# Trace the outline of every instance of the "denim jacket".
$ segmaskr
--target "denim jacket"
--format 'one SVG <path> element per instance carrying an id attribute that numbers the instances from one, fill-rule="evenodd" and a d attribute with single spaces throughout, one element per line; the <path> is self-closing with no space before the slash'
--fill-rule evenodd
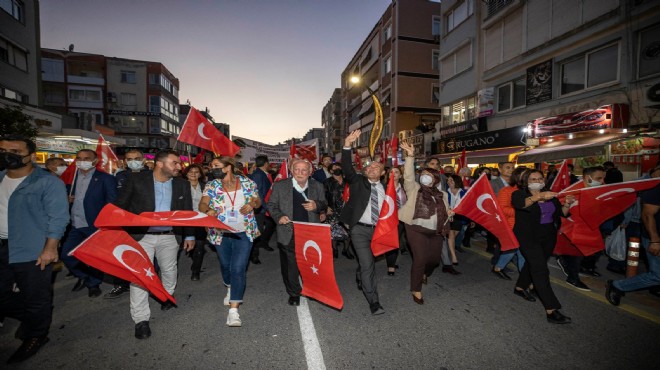
<path id="1" fill-rule="evenodd" d="M 62 180 L 48 172 L 35 168 L 15 190 L 10 197 L 8 207 L 8 225 L 9 263 L 18 263 L 36 261 L 43 250 L 47 238 L 61 239 L 69 222 L 69 206 L 65 186 Z M 0 176 L 0 184 L 4 179 L 7 171 L 1 171 Z"/>

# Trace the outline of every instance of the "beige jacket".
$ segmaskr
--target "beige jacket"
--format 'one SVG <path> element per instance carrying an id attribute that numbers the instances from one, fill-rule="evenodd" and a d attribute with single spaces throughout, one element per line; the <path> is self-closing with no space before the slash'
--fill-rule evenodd
<path id="1" fill-rule="evenodd" d="M 417 224 L 413 220 L 414 211 L 417 197 L 421 185 L 415 181 L 414 161 L 414 157 L 406 157 L 405 161 L 403 179 L 404 177 L 404 188 L 407 198 L 407 202 L 399 210 L 399 220 L 409 225 Z M 447 210 L 449 211 L 449 206 L 447 201 L 448 197 L 445 191 L 440 190 L 443 194 L 443 201 Z"/>

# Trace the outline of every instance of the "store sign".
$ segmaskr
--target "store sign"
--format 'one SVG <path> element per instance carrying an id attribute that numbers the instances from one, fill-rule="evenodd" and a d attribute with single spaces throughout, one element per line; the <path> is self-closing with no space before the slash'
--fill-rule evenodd
<path id="1" fill-rule="evenodd" d="M 463 135 L 463 134 L 481 132 L 487 130 L 486 118 L 476 118 L 449 126 L 443 127 L 438 130 L 440 138 L 446 138 Z"/>
<path id="2" fill-rule="evenodd" d="M 490 87 L 478 91 L 477 95 L 478 103 L 478 108 L 479 110 L 478 117 L 485 117 L 493 115 L 494 111 L 494 105 L 495 87 Z"/>
<path id="3" fill-rule="evenodd" d="M 37 137 L 36 139 L 37 151 L 51 151 L 55 152 L 76 153 L 80 149 L 81 149 L 85 146 L 81 143 L 77 142 L 68 140 L 57 140 Z"/>
<path id="4" fill-rule="evenodd" d="M 424 145 L 424 134 L 419 134 L 407 138 L 400 141 L 402 141 L 413 145 L 414 149 L 414 157 L 417 158 L 424 158 L 425 156 Z"/>
<path id="5" fill-rule="evenodd" d="M 156 112 L 131 111 L 117 110 L 109 110 L 108 113 L 110 115 L 131 116 L 141 116 L 156 117 L 160 117 L 160 113 Z"/>
<path id="6" fill-rule="evenodd" d="M 501 148 L 524 145 L 524 133 L 522 127 L 514 127 L 490 132 L 485 132 L 454 138 L 437 140 L 437 153 L 432 154 L 440 154 L 460 152 L 464 149 L 470 151 L 477 150 Z"/>
<path id="7" fill-rule="evenodd" d="M 627 104 L 611 104 L 594 109 L 590 109 L 575 113 L 564 114 L 552 117 L 539 118 L 531 122 L 533 129 L 533 136 L 537 138 L 555 135 L 602 129 L 617 128 L 623 128 L 627 127 L 629 118 L 629 110 Z"/>
<path id="8" fill-rule="evenodd" d="M 548 60 L 548 61 L 538 64 L 527 69 L 526 76 L 526 104 L 527 106 L 547 101 L 552 99 L 552 60 Z"/>

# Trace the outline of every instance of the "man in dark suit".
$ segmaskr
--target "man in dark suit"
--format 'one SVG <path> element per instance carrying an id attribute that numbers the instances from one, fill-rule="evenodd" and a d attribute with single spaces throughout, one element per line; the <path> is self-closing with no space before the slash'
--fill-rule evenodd
<path id="1" fill-rule="evenodd" d="M 272 185 L 272 178 L 268 171 L 270 166 L 267 155 L 259 155 L 255 157 L 255 165 L 257 167 L 249 177 L 257 186 L 258 191 L 262 206 L 254 212 L 258 227 L 261 235 L 255 241 L 251 252 L 250 261 L 254 264 L 261 264 L 259 257 L 259 249 L 262 248 L 268 251 L 274 251 L 268 244 L 275 230 L 275 223 L 271 217 L 267 213 L 268 210 L 266 205 L 265 198 Z"/>
<path id="2" fill-rule="evenodd" d="M 300 293 L 302 289 L 299 282 L 299 271 L 297 267 L 292 221 L 320 223 L 320 213 L 328 209 L 323 185 L 309 177 L 312 170 L 312 164 L 305 160 L 294 160 L 291 165 L 292 177 L 276 182 L 272 186 L 272 191 L 268 203 L 268 208 L 271 215 L 277 223 L 277 239 L 280 252 L 281 273 L 289 297 L 288 304 L 297 307 L 300 303 Z"/>
<path id="3" fill-rule="evenodd" d="M 178 176 L 181 170 L 181 162 L 178 152 L 167 150 L 156 154 L 153 172 L 140 172 L 128 177 L 114 204 L 132 213 L 171 211 L 176 210 L 192 210 L 192 199 L 189 183 Z M 141 245 L 152 261 L 155 256 L 158 260 L 163 285 L 167 292 L 173 295 L 177 279 L 177 253 L 183 237 L 185 237 L 184 250 L 189 251 L 195 247 L 194 228 L 168 227 L 126 227 L 125 230 Z M 139 339 L 146 339 L 152 334 L 149 326 L 150 312 L 148 291 L 137 285 L 131 283 L 130 292 L 130 298 L 131 316 L 135 323 L 135 336 Z M 169 310 L 175 306 L 169 301 L 162 304 L 161 310 Z"/>
<path id="4" fill-rule="evenodd" d="M 352 165 L 352 158 L 351 145 L 356 141 L 360 134 L 359 128 L 347 136 L 342 150 L 341 165 L 345 176 L 345 180 L 349 185 L 350 196 L 341 213 L 340 220 L 349 226 L 351 237 L 358 261 L 358 267 L 356 273 L 358 288 L 362 290 L 370 306 L 372 315 L 384 314 L 384 310 L 379 301 L 375 276 L 375 260 L 370 245 L 373 234 L 385 196 L 385 188 L 381 180 L 385 172 L 383 164 L 375 161 L 371 162 L 364 170 L 365 175 L 357 174 Z"/>
<path id="5" fill-rule="evenodd" d="M 323 155 L 321 161 L 321 167 L 312 174 L 312 178 L 321 183 L 325 184 L 328 178 L 330 178 L 332 175 L 329 170 L 329 168 L 332 163 L 332 157 L 328 155 Z"/>
<path id="6" fill-rule="evenodd" d="M 71 228 L 62 247 L 61 259 L 74 276 L 79 279 L 73 288 L 73 292 L 88 287 L 88 296 L 93 298 L 101 295 L 100 286 L 104 273 L 81 262 L 76 258 L 67 254 L 97 230 L 94 223 L 102 208 L 107 204 L 115 200 L 116 196 L 116 182 L 113 176 L 95 169 L 98 159 L 95 151 L 88 149 L 81 149 L 76 155 L 77 172 L 73 184 L 67 186 L 70 195 L 69 200 L 71 207 Z"/>

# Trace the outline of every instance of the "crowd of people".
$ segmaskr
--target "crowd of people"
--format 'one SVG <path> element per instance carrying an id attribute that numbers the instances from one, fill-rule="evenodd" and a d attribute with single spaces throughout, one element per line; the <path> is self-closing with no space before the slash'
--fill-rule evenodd
<path id="1" fill-rule="evenodd" d="M 187 253 L 192 259 L 190 279 L 199 282 L 206 249 L 217 251 L 222 282 L 226 288 L 227 326 L 238 327 L 243 323 L 238 311 L 243 302 L 248 264 L 260 264 L 259 250 L 273 251 L 269 244 L 275 234 L 279 252 L 281 274 L 290 306 L 300 306 L 301 284 L 296 258 L 293 222 L 325 223 L 330 225 L 334 257 L 357 261 L 356 286 L 364 294 L 372 316 L 386 313 L 378 294 L 376 262 L 370 246 L 390 179 L 394 180 L 399 220 L 399 248 L 385 254 L 388 277 L 397 274 L 400 255 L 411 255 L 410 290 L 413 303 L 425 305 L 422 289 L 436 269 L 450 275 L 459 275 L 459 256 L 479 234 L 486 238 L 487 251 L 493 254 L 490 271 L 499 278 L 512 281 L 508 264 L 515 259 L 519 274 L 512 292 L 527 301 L 542 301 L 548 323 L 570 323 L 550 285 L 548 262 L 554 250 L 561 218 L 570 217 L 570 207 L 576 198 L 569 195 L 560 202 L 556 193 L 548 190 L 557 171 L 544 172 L 503 161 L 496 167 L 461 168 L 456 174 L 454 165 L 441 166 L 437 158 L 429 158 L 417 169 L 412 145 L 401 142 L 406 164 L 390 168 L 375 160 L 359 171 L 352 162 L 352 146 L 360 135 L 359 129 L 345 137 L 340 164 L 323 155 L 317 169 L 308 161 L 294 158 L 289 161 L 290 177 L 274 182 L 276 172 L 265 155 L 259 155 L 247 172 L 233 157 L 216 157 L 207 165 L 183 164 L 178 153 L 167 149 L 156 154 L 151 168 L 147 168 L 144 154 L 137 149 L 125 152 L 121 171 L 113 176 L 95 168 L 99 160 L 94 150 L 82 149 L 76 153 L 76 176 L 68 186 L 58 177 L 66 170 L 66 163 L 58 157 L 47 160 L 43 169 L 35 164 L 35 142 L 19 136 L 0 137 L 0 285 L 0 319 L 11 317 L 22 321 L 16 336 L 23 342 L 8 362 L 20 362 L 32 356 L 47 342 L 52 313 L 54 271 L 61 270 L 75 280 L 72 291 L 87 290 L 88 297 L 114 299 L 127 293 L 130 297 L 130 313 L 135 325 L 135 337 L 142 340 L 151 336 L 149 292 L 138 285 L 107 275 L 68 254 L 95 231 L 94 220 L 108 203 L 133 213 L 184 210 L 195 210 L 221 221 L 232 229 L 181 227 L 124 227 L 157 265 L 164 290 L 173 295 L 176 289 L 180 253 Z M 660 285 L 659 187 L 642 193 L 637 204 L 600 227 L 604 238 L 617 228 L 624 228 L 633 236 L 641 236 L 649 264 L 648 273 L 607 283 L 607 299 L 617 306 L 626 292 Z M 454 212 L 472 184 L 482 176 L 487 176 L 499 204 L 521 247 L 503 253 L 496 237 L 471 220 Z M 598 277 L 597 254 L 589 257 L 559 256 L 556 263 L 566 274 L 568 283 L 578 289 L 589 290 L 579 275 Z M 586 188 L 623 180 L 611 162 L 602 166 L 584 168 L 582 179 L 570 172 L 571 183 L 583 181 Z M 617 273 L 625 272 L 625 267 L 611 260 L 606 268 Z M 110 281 L 114 287 L 103 296 L 101 283 Z M 160 302 L 161 311 L 176 308 L 171 301 Z M 654 168 L 648 176 L 660 178 L 660 167 Z"/>

